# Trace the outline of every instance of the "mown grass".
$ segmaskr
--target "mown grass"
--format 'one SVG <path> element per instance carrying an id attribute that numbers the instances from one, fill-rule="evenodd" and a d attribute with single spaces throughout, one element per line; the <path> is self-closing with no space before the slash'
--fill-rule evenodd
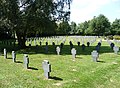
<path id="1" fill-rule="evenodd" d="M 18 46 L 11 46 L 1 45 L 0 47 L 2 48 L 6 47 L 8 50 L 8 59 L 4 59 L 3 54 L 0 56 L 0 88 L 119 88 L 120 86 L 120 53 L 118 53 L 118 55 L 115 54 L 106 41 L 103 41 L 99 53 L 100 53 L 99 58 L 99 62 L 93 62 L 91 56 L 91 52 L 95 49 L 95 45 L 96 47 L 98 41 L 97 41 L 89 47 L 86 47 L 84 51 L 82 51 L 81 46 L 77 46 L 77 43 L 74 43 L 74 46 L 77 50 L 77 54 L 75 62 L 74 60 L 73 62 L 72 57 L 70 53 L 70 45 L 69 47 L 68 42 L 67 40 L 65 44 L 63 47 L 61 55 L 56 55 L 55 48 L 55 47 L 50 44 L 48 54 L 45 53 L 44 49 L 45 45 L 39 46 L 36 48 L 35 46 L 29 47 L 31 48 L 23 49 L 19 50 L 19 48 L 15 48 Z M 43 72 L 42 65 L 42 61 L 46 59 L 49 60 L 49 61 L 52 66 L 52 71 L 50 75 L 51 77 L 50 79 L 46 79 Z M 29 65 L 29 69 L 26 70 L 23 65 L 23 53 L 28 53 L 30 61 Z M 13 64 L 11 57 L 11 52 L 12 50 L 16 50 L 17 56 L 17 62 Z"/>

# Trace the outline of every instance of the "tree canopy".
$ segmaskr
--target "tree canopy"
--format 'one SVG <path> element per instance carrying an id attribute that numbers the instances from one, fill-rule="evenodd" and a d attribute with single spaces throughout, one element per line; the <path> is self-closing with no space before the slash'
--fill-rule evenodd
<path id="1" fill-rule="evenodd" d="M 39 34 L 51 34 L 55 33 L 55 32 L 57 25 L 56 23 L 60 21 L 68 21 L 70 16 L 70 5 L 72 1 L 73 0 L 0 0 L 0 30 L 4 31 L 5 27 L 8 29 L 12 29 L 10 30 L 14 33 L 16 33 L 18 39 L 18 43 L 21 47 L 25 47 L 25 38 L 26 36 L 32 34 L 30 33 Z"/>

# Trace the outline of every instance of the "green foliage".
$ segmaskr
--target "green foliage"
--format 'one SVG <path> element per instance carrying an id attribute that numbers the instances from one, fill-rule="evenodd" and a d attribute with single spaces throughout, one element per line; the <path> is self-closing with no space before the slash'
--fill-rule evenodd
<path id="1" fill-rule="evenodd" d="M 104 15 L 100 14 L 98 17 L 94 17 L 90 22 L 89 26 L 89 30 L 92 30 L 92 33 L 96 35 L 105 35 L 110 34 L 110 22 L 109 21 Z"/>
<path id="2" fill-rule="evenodd" d="M 70 34 L 71 28 L 68 22 L 69 21 L 65 21 L 61 22 L 59 25 L 58 23 L 57 34 L 66 34 L 64 35 Z"/>
<path id="3" fill-rule="evenodd" d="M 71 27 L 71 31 L 70 34 L 76 34 L 77 30 L 76 27 L 77 27 L 76 23 L 72 21 L 70 27 Z"/>
<path id="4" fill-rule="evenodd" d="M 86 31 L 88 29 L 89 23 L 90 22 L 85 21 L 85 22 L 78 24 L 77 29 L 78 33 L 77 31 L 77 34 L 81 34 L 84 35 L 89 33 L 90 32 Z"/>
<path id="5" fill-rule="evenodd" d="M 115 35 L 114 34 L 113 39 L 120 40 L 120 36 L 119 35 Z"/>
<path id="6" fill-rule="evenodd" d="M 12 33 L 16 33 L 18 40 L 19 43 L 18 43 L 21 47 L 25 47 L 25 38 L 27 35 L 34 34 L 34 35 L 38 33 L 39 34 L 55 34 L 55 30 L 57 26 L 56 22 L 59 21 L 68 21 L 70 16 L 70 5 L 72 1 L 72 0 L 38 0 L 3 0 L 1 1 L 0 2 L 0 28 L 5 26 L 6 28 L 10 28 L 12 32 Z M 2 29 L 4 29 L 3 27 Z"/>
<path id="7" fill-rule="evenodd" d="M 120 19 L 115 19 L 115 20 L 112 24 L 111 28 L 112 30 L 112 34 L 115 35 L 120 35 Z"/>

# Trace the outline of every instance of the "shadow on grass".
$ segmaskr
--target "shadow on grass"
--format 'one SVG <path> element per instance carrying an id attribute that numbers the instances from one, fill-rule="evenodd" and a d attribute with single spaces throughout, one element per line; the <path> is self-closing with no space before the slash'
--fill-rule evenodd
<path id="1" fill-rule="evenodd" d="M 24 62 L 18 61 L 14 62 L 17 63 L 22 63 Z"/>
<path id="2" fill-rule="evenodd" d="M 52 77 L 50 75 L 49 79 L 57 80 L 62 81 L 63 81 L 63 79 L 58 77 L 54 77 L 56 76 Z"/>
<path id="3" fill-rule="evenodd" d="M 84 59 L 82 57 L 76 56 L 77 59 Z"/>
<path id="4" fill-rule="evenodd" d="M 11 58 L 6 58 L 9 59 L 13 59 Z"/>
<path id="5" fill-rule="evenodd" d="M 105 61 L 104 61 L 98 61 L 96 62 L 105 63 Z"/>
<path id="6" fill-rule="evenodd" d="M 28 69 L 35 70 L 39 70 L 36 68 L 32 67 L 28 67 Z"/>
<path id="7" fill-rule="evenodd" d="M 25 49 L 21 49 L 16 46 L 17 47 L 10 47 L 6 46 L 8 47 L 6 48 L 9 53 L 11 53 L 12 50 L 15 50 L 17 52 L 15 53 L 21 54 L 25 54 L 23 53 L 30 54 L 39 54 L 52 55 L 56 55 L 56 47 L 60 45 L 54 45 L 56 46 L 50 45 L 48 47 L 48 53 L 45 53 L 45 45 L 40 45 L 42 46 L 36 46 L 38 47 L 34 46 L 28 47 Z M 82 47 L 77 45 L 72 46 L 77 50 L 77 55 L 91 55 L 91 53 L 94 49 L 95 51 L 95 46 L 93 46 L 87 47 L 86 45 L 85 50 L 82 50 Z M 61 48 L 61 53 L 59 54 L 64 55 L 71 55 L 71 50 L 70 45 L 64 45 L 62 49 Z M 99 52 L 99 54 L 106 53 L 113 53 L 113 50 L 109 47 L 111 46 L 101 46 Z"/>

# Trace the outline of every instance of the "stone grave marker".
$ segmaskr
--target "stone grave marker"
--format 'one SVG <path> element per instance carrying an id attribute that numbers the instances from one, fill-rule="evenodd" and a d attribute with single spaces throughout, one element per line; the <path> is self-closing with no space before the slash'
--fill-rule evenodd
<path id="1" fill-rule="evenodd" d="M 42 43 L 40 40 L 40 45 L 41 47 Z"/>
<path id="2" fill-rule="evenodd" d="M 24 66 L 27 70 L 28 69 L 29 61 L 28 55 L 26 54 L 25 53 L 23 58 L 24 60 Z"/>
<path id="3" fill-rule="evenodd" d="M 60 47 L 58 46 L 56 47 L 57 55 L 60 55 Z"/>
<path id="4" fill-rule="evenodd" d="M 98 42 L 98 46 L 101 46 L 101 42 Z"/>
<path id="5" fill-rule="evenodd" d="M 32 46 L 32 40 L 31 38 L 30 43 Z"/>
<path id="6" fill-rule="evenodd" d="M 52 42 L 52 45 L 55 46 L 55 42 Z"/>
<path id="7" fill-rule="evenodd" d="M 111 43 L 110 46 L 113 50 L 113 47 L 116 45 L 113 43 Z"/>
<path id="8" fill-rule="evenodd" d="M 98 56 L 99 58 L 98 52 L 95 50 L 94 49 L 92 53 L 91 51 L 92 58 L 94 62 L 97 62 L 98 60 Z"/>
<path id="9" fill-rule="evenodd" d="M 29 44 L 29 48 L 31 45 L 32 44 Z"/>
<path id="10" fill-rule="evenodd" d="M 99 52 L 100 48 L 100 46 L 98 44 L 96 47 L 96 51 Z"/>
<path id="11" fill-rule="evenodd" d="M 62 49 L 64 44 L 62 42 L 60 45 L 61 50 Z"/>
<path id="12" fill-rule="evenodd" d="M 71 55 L 72 53 L 73 60 L 75 60 L 76 54 L 76 49 L 74 48 L 71 49 Z"/>
<path id="13" fill-rule="evenodd" d="M 48 42 L 46 42 L 46 45 L 48 45 Z"/>
<path id="14" fill-rule="evenodd" d="M 70 45 L 71 50 L 73 48 L 73 44 L 71 41 L 69 43 Z"/>
<path id="15" fill-rule="evenodd" d="M 4 58 L 7 59 L 7 51 L 4 47 Z"/>
<path id="16" fill-rule="evenodd" d="M 118 54 L 119 48 L 118 46 L 114 46 L 113 49 L 115 54 Z"/>
<path id="17" fill-rule="evenodd" d="M 45 53 L 48 53 L 48 45 L 46 45 L 45 48 Z"/>
<path id="18" fill-rule="evenodd" d="M 83 43 L 82 45 L 82 50 L 86 49 L 85 48 L 85 45 Z"/>
<path id="19" fill-rule="evenodd" d="M 15 51 L 12 51 L 12 56 L 13 62 L 16 62 L 16 55 Z"/>
<path id="20" fill-rule="evenodd" d="M 87 46 L 89 47 L 90 46 L 90 42 L 87 42 Z"/>
<path id="21" fill-rule="evenodd" d="M 51 65 L 50 65 L 48 60 L 44 60 L 42 63 L 42 65 L 44 72 L 44 76 L 48 79 L 49 79 L 51 70 Z"/>
<path id="22" fill-rule="evenodd" d="M 80 42 L 77 42 L 78 46 L 80 46 Z"/>

